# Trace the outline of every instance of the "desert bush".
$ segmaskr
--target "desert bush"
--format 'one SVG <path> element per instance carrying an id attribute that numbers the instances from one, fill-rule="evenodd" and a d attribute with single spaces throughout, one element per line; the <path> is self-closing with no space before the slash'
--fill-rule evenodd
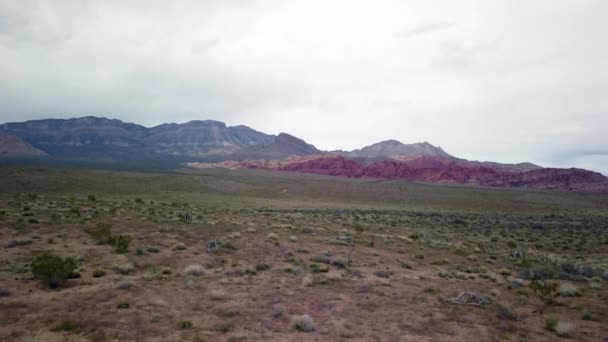
<path id="1" fill-rule="evenodd" d="M 565 321 L 559 320 L 555 326 L 554 331 L 558 336 L 563 337 L 570 336 L 572 333 L 574 329 L 572 323 Z"/>
<path id="2" fill-rule="evenodd" d="M 558 319 L 554 317 L 549 317 L 545 318 L 545 329 L 546 329 L 550 331 L 554 331 L 556 326 L 558 322 Z"/>
<path id="3" fill-rule="evenodd" d="M 130 307 L 130 304 L 126 302 L 121 302 L 123 303 L 119 303 L 117 306 L 118 309 L 126 309 Z"/>
<path id="4" fill-rule="evenodd" d="M 96 241 L 99 244 L 108 244 L 111 242 L 112 236 L 111 227 L 109 224 L 103 223 L 98 223 L 96 227 L 94 228 L 87 229 L 86 232 L 92 236 Z"/>
<path id="5" fill-rule="evenodd" d="M 183 330 L 192 328 L 193 325 L 191 321 L 185 320 L 178 322 L 178 328 Z"/>
<path id="6" fill-rule="evenodd" d="M 348 260 L 340 258 L 335 258 L 337 259 L 332 260 L 332 265 L 333 265 L 338 268 L 346 268 L 348 265 Z"/>
<path id="7" fill-rule="evenodd" d="M 557 291 L 561 297 L 571 297 L 579 295 L 579 293 L 578 288 L 574 285 L 570 283 L 563 283 L 561 284 L 560 284 L 558 289 Z"/>
<path id="8" fill-rule="evenodd" d="M 553 267 L 547 266 L 539 267 L 529 269 L 525 269 L 517 273 L 516 277 L 530 280 L 540 280 L 551 279 L 555 277 L 556 273 Z"/>
<path id="9" fill-rule="evenodd" d="M 51 328 L 51 331 L 56 332 L 68 332 L 75 331 L 79 329 L 79 325 L 78 324 L 71 321 L 62 321 L 62 322 L 58 324 Z"/>
<path id="10" fill-rule="evenodd" d="M 127 280 L 122 280 L 124 281 L 120 281 L 117 285 L 116 288 L 120 290 L 127 290 L 131 288 L 133 283 Z"/>
<path id="11" fill-rule="evenodd" d="M 219 289 L 214 289 L 209 292 L 211 300 L 218 301 L 225 300 L 227 297 L 226 293 L 223 290 Z"/>
<path id="12" fill-rule="evenodd" d="M 33 260 L 31 264 L 32 273 L 34 277 L 42 281 L 51 288 L 56 288 L 68 279 L 77 269 L 77 263 L 73 258 L 69 257 L 62 258 L 61 256 L 55 255 L 50 252 L 44 252 L 44 253 L 37 255 Z"/>
<path id="13" fill-rule="evenodd" d="M 325 273 L 329 271 L 329 267 L 325 264 L 312 263 L 309 265 L 309 269 L 311 273 Z"/>
<path id="14" fill-rule="evenodd" d="M 0 288 L 0 297 L 6 297 L 11 296 L 12 293 L 7 289 L 3 288 Z"/>
<path id="15" fill-rule="evenodd" d="M 310 227 L 304 227 L 301 229 L 301 233 L 304 234 L 311 234 L 313 233 L 313 229 Z"/>
<path id="16" fill-rule="evenodd" d="M 303 315 L 297 315 L 292 317 L 291 322 L 291 327 L 296 330 L 302 332 L 311 332 L 315 330 L 315 324 L 313 318 L 306 314 Z"/>
<path id="17" fill-rule="evenodd" d="M 498 318 L 502 319 L 513 320 L 517 320 L 518 316 L 511 305 L 503 302 L 504 303 L 498 303 L 497 306 L 497 314 Z"/>
<path id="18" fill-rule="evenodd" d="M 15 247 L 29 245 L 33 243 L 33 241 L 31 240 L 12 240 L 5 245 L 6 248 L 13 248 Z"/>
<path id="19" fill-rule="evenodd" d="M 193 264 L 188 266 L 184 269 L 184 273 L 191 276 L 200 276 L 204 275 L 205 271 L 203 266 L 199 264 Z"/>
<path id="20" fill-rule="evenodd" d="M 91 201 L 96 201 L 96 197 L 93 195 L 91 194 L 87 196 L 88 200 Z"/>
<path id="21" fill-rule="evenodd" d="M 331 259 L 329 256 L 322 254 L 321 255 L 317 255 L 310 258 L 311 261 L 319 263 L 329 264 L 331 263 Z"/>
<path id="22" fill-rule="evenodd" d="M 173 250 L 186 250 L 187 248 L 185 244 L 181 243 L 177 243 L 173 248 Z"/>
<path id="23" fill-rule="evenodd" d="M 532 280 L 529 286 L 534 292 L 540 301 L 540 302 L 537 306 L 537 310 L 541 316 L 547 306 L 553 305 L 555 296 L 557 291 L 557 284 L 553 283 L 549 283 L 545 281 Z"/>
<path id="24" fill-rule="evenodd" d="M 238 248 L 230 241 L 225 241 L 220 244 L 221 248 L 225 250 L 235 250 Z"/>
<path id="25" fill-rule="evenodd" d="M 158 253 L 161 251 L 158 248 L 154 247 L 148 247 L 146 250 L 147 252 L 152 253 Z"/>
<path id="26" fill-rule="evenodd" d="M 376 277 L 383 278 L 389 278 L 391 274 L 391 272 L 385 271 L 377 271 L 373 273 Z"/>
<path id="27" fill-rule="evenodd" d="M 212 328 L 216 331 L 223 333 L 227 333 L 233 330 L 234 330 L 234 323 L 230 322 L 222 322 L 217 324 Z"/>
<path id="28" fill-rule="evenodd" d="M 255 268 L 257 272 L 258 271 L 265 271 L 270 269 L 270 267 L 269 265 L 264 263 L 259 263 L 261 264 L 257 264 Z"/>
<path id="29" fill-rule="evenodd" d="M 117 273 L 124 274 L 129 274 L 133 272 L 135 268 L 133 263 L 127 262 L 129 263 L 126 263 L 118 265 L 115 266 L 114 269 Z"/>
<path id="30" fill-rule="evenodd" d="M 512 271 L 506 268 L 502 268 L 498 270 L 499 274 L 503 275 L 504 276 L 510 276 L 512 273 Z"/>
<path id="31" fill-rule="evenodd" d="M 99 269 L 95 269 L 93 272 L 93 277 L 97 278 L 102 277 L 107 273 L 103 270 Z"/>
<path id="32" fill-rule="evenodd" d="M 132 239 L 130 236 L 126 235 L 119 235 L 115 236 L 111 236 L 110 240 L 110 244 L 114 247 L 114 250 L 118 253 L 125 253 L 128 251 L 130 243 L 131 243 Z"/>
<path id="33" fill-rule="evenodd" d="M 230 232 L 232 233 L 228 234 L 227 238 L 230 239 L 237 239 L 241 237 L 241 233 L 239 232 Z"/>

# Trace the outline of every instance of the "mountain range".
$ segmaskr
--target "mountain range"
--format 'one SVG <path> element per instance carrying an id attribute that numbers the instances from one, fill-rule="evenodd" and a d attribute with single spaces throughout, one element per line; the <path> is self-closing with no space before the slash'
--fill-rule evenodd
<path id="1" fill-rule="evenodd" d="M 438 183 L 502 187 L 518 187 L 555 190 L 608 193 L 608 179 L 599 173 L 581 169 L 562 169 L 544 168 L 530 163 L 508 164 L 472 161 L 451 156 L 441 148 L 426 142 L 407 144 L 394 140 L 388 140 L 351 151 L 321 151 L 303 140 L 285 133 L 271 135 L 260 132 L 246 126 L 228 126 L 222 122 L 211 120 L 164 124 L 148 128 L 140 125 L 99 117 L 88 116 L 74 119 L 50 119 L 0 124 L 0 160 L 25 160 L 133 167 L 177 167 L 184 164 L 193 167 L 253 168 L 359 178 L 400 179 Z"/>

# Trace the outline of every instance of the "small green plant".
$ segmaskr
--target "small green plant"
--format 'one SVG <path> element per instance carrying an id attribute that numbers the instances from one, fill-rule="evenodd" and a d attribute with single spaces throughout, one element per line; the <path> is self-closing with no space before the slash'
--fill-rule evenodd
<path id="1" fill-rule="evenodd" d="M 119 235 L 115 236 L 112 236 L 110 240 L 110 244 L 112 245 L 117 253 L 126 253 L 132 240 L 130 236 L 126 235 Z"/>
<path id="2" fill-rule="evenodd" d="M 49 252 L 44 252 L 44 253 L 37 255 L 33 260 L 31 264 L 32 273 L 34 277 L 42 281 L 51 288 L 56 288 L 64 282 L 73 274 L 74 274 L 77 268 L 77 263 L 73 258 L 69 257 L 62 258 L 61 256 L 55 255 Z"/>
<path id="3" fill-rule="evenodd" d="M 130 306 L 130 304 L 126 302 L 122 302 L 117 305 L 118 310 L 119 309 L 128 309 Z"/>
<path id="4" fill-rule="evenodd" d="M 214 326 L 214 330 L 223 333 L 227 333 L 233 330 L 234 330 L 234 323 L 230 322 L 223 322 L 219 323 Z"/>
<path id="5" fill-rule="evenodd" d="M 269 265 L 264 263 L 259 263 L 261 264 L 257 264 L 255 268 L 257 272 L 258 271 L 265 271 L 270 269 L 270 267 Z"/>
<path id="6" fill-rule="evenodd" d="M 88 200 L 92 201 L 96 201 L 96 197 L 93 195 L 91 194 L 87 196 Z"/>
<path id="7" fill-rule="evenodd" d="M 107 273 L 103 270 L 99 269 L 95 269 L 93 272 L 93 277 L 98 278 L 102 277 Z"/>
<path id="8" fill-rule="evenodd" d="M 75 323 L 70 321 L 62 321 L 62 322 L 56 325 L 52 328 L 51 327 L 51 331 L 56 332 L 69 332 L 78 330 L 79 326 Z"/>
<path id="9" fill-rule="evenodd" d="M 557 284 L 544 281 L 532 280 L 529 286 L 534 292 L 539 299 L 539 303 L 537 306 L 537 310 L 541 316 L 542 315 L 546 307 L 554 304 L 554 299 L 556 295 L 557 289 Z"/>
<path id="10" fill-rule="evenodd" d="M 548 317 L 546 318 L 545 319 L 545 329 L 549 330 L 550 331 L 555 331 L 555 327 L 557 326 L 558 320 L 557 318 L 553 317 Z"/>
<path id="11" fill-rule="evenodd" d="M 178 324 L 179 329 L 181 329 L 183 330 L 192 328 L 193 325 L 191 321 L 183 320 L 184 321 L 180 321 Z"/>
<path id="12" fill-rule="evenodd" d="M 96 227 L 88 229 L 85 231 L 92 236 L 96 241 L 99 245 L 106 244 L 110 244 L 112 237 L 111 226 L 106 223 L 98 223 Z"/>
<path id="13" fill-rule="evenodd" d="M 221 244 L 221 248 L 227 250 L 235 250 L 238 248 L 230 241 L 226 241 Z"/>
<path id="14" fill-rule="evenodd" d="M 315 330 L 315 323 L 313 319 L 309 315 L 305 314 L 306 315 L 297 316 L 293 316 L 291 322 L 291 326 L 296 330 L 302 332 L 311 332 Z"/>
<path id="15" fill-rule="evenodd" d="M 518 316 L 511 305 L 507 303 L 498 303 L 497 310 L 497 316 L 502 319 L 513 320 L 517 320 Z"/>

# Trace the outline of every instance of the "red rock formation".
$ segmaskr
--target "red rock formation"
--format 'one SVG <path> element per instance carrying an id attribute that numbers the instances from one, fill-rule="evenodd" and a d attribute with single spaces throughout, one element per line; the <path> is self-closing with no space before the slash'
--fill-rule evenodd
<path id="1" fill-rule="evenodd" d="M 240 162 L 224 162 L 216 165 L 221 167 L 234 168 L 248 168 L 265 169 L 357 178 L 364 177 L 386 179 L 404 179 L 416 181 L 453 184 L 466 184 L 496 187 L 517 187 L 554 190 L 608 193 L 608 178 L 598 173 L 581 169 L 563 169 L 543 168 L 526 171 L 519 171 L 500 168 L 492 168 L 490 164 L 464 164 L 454 159 L 439 157 L 425 156 L 404 161 L 400 161 L 387 159 L 366 165 L 338 154 L 321 155 L 301 157 L 291 157 L 282 161 L 259 160 Z"/>

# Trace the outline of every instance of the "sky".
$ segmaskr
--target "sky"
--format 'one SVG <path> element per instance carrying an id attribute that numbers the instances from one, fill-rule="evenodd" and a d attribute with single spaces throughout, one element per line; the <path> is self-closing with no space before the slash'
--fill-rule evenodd
<path id="1" fill-rule="evenodd" d="M 0 122 L 98 115 L 151 126 L 167 122 L 213 119 L 232 125 L 246 125 L 268 134 L 290 133 L 324 150 L 353 150 L 382 140 L 395 139 L 408 143 L 427 141 L 460 158 L 506 162 L 531 162 L 550 167 L 581 167 L 608 174 L 608 0 L 522 0 L 278 1 L 32 1 L 0 1 Z"/>

